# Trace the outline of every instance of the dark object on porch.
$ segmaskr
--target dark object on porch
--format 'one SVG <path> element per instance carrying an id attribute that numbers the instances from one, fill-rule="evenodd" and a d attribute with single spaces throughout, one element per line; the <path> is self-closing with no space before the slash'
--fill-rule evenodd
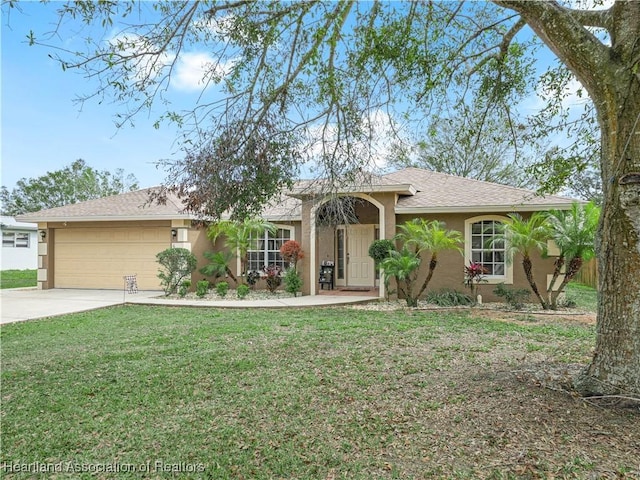
<path id="1" fill-rule="evenodd" d="M 326 284 L 329 290 L 334 290 L 334 271 L 335 265 L 333 261 L 322 261 L 320 269 L 319 278 L 320 289 L 323 290 Z"/>

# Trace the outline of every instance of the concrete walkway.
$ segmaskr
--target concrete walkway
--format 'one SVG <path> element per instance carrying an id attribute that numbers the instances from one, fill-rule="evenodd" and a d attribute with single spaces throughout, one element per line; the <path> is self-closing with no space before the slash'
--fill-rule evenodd
<path id="1" fill-rule="evenodd" d="M 64 289 L 41 290 L 28 288 L 26 289 L 0 289 L 0 324 L 62 315 L 127 303 L 132 304 L 209 307 L 218 308 L 293 308 L 339 305 L 372 301 L 376 297 L 366 296 L 337 296 L 330 295 L 304 296 L 293 298 L 254 300 L 221 300 L 215 301 L 193 300 L 175 300 L 162 298 L 162 291 L 142 291 L 135 294 L 126 294 L 122 291 L 112 290 Z"/>

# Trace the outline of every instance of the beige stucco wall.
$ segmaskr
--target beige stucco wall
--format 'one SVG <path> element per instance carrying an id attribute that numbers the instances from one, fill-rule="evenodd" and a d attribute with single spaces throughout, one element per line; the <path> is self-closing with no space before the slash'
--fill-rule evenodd
<path id="1" fill-rule="evenodd" d="M 205 276 L 199 272 L 199 269 L 206 265 L 208 261 L 204 256 L 204 252 L 209 251 L 217 251 L 226 250 L 225 240 L 223 236 L 219 237 L 214 245 L 206 235 L 207 227 L 205 226 L 194 225 L 189 232 L 189 240 L 192 245 L 192 251 L 198 261 L 198 266 L 196 271 L 192 276 L 192 290 L 197 282 L 201 280 L 207 280 L 212 281 L 213 279 Z M 301 243 L 301 222 L 285 221 L 287 222 L 271 222 L 279 226 L 294 226 L 294 239 Z M 234 276 L 238 279 L 239 268 L 236 256 L 229 264 L 230 269 Z M 267 288 L 263 281 L 257 283 L 257 288 Z M 230 277 L 228 281 L 232 289 L 236 286 Z M 297 270 L 301 270 L 301 265 L 300 263 Z"/>
<path id="2" fill-rule="evenodd" d="M 318 265 L 323 261 L 331 261 L 336 262 L 336 247 L 335 236 L 336 228 L 332 226 L 319 226 L 317 230 L 318 240 L 318 259 L 317 261 Z"/>
<path id="3" fill-rule="evenodd" d="M 196 283 L 201 280 L 208 280 L 205 276 L 199 272 L 199 269 L 206 265 L 208 261 L 203 254 L 207 251 L 215 251 L 214 247 L 211 241 L 207 236 L 207 227 L 204 225 L 195 224 L 190 227 L 188 237 L 191 244 L 191 251 L 196 256 L 197 262 L 197 269 L 192 275 L 192 290 L 195 289 Z M 220 239 L 218 243 L 222 243 Z"/>
<path id="4" fill-rule="evenodd" d="M 224 239 L 219 239 L 214 246 L 206 235 L 206 226 L 181 220 L 178 223 L 169 221 L 68 222 L 51 222 L 39 225 L 38 229 L 47 231 L 46 240 L 39 240 L 39 288 L 55 288 L 54 281 L 55 266 L 54 261 L 56 231 L 63 229 L 86 228 L 134 228 L 142 226 L 167 228 L 167 248 L 177 241 L 171 234 L 171 228 L 177 228 L 186 233 L 184 240 L 198 260 L 198 270 L 208 262 L 202 254 L 206 251 L 216 251 L 224 248 Z M 314 227 L 316 236 L 313 250 L 310 238 L 312 227 L 310 217 L 313 206 L 311 202 L 302 202 L 302 222 L 275 222 L 280 225 L 293 225 L 295 229 L 295 238 L 302 246 L 304 257 L 298 266 L 304 280 L 303 293 L 308 294 L 312 283 L 317 282 L 317 278 L 308 278 L 311 270 L 317 273 L 321 260 L 335 260 L 335 227 Z M 383 238 L 393 238 L 396 232 L 397 225 L 416 217 L 416 215 L 402 215 L 396 216 L 394 212 L 397 196 L 392 193 L 379 193 L 364 198 L 371 198 L 383 205 L 384 217 L 380 218 L 378 207 L 367 201 L 358 204 L 355 210 L 361 224 L 379 224 Z M 456 252 L 446 251 L 439 254 L 438 265 L 429 289 L 434 290 L 447 288 L 468 292 L 464 284 L 464 256 Z M 425 219 L 445 221 L 448 229 L 454 229 L 464 233 L 466 220 L 480 215 L 476 213 L 457 213 L 424 215 Z M 536 252 L 533 256 L 535 279 L 541 291 L 546 288 L 547 274 L 553 271 L 553 258 L 544 259 Z M 512 288 L 529 288 L 521 266 L 521 257 L 517 256 L 514 260 L 512 268 L 514 273 Z M 486 301 L 498 300 L 492 292 L 494 285 L 481 284 L 480 291 Z M 420 286 L 427 272 L 429 259 L 424 257 L 419 279 Z M 193 286 L 205 277 L 197 270 L 192 277 Z M 238 273 L 237 263 L 234 259 L 229 266 L 236 277 Z M 504 213 L 486 212 L 486 215 L 498 215 L 504 217 Z M 316 252 L 312 259 L 312 250 Z M 313 261 L 314 269 L 310 269 Z M 264 287 L 260 283 L 258 288 Z"/>
<path id="5" fill-rule="evenodd" d="M 464 284 L 464 255 L 453 251 L 443 251 L 438 256 L 438 264 L 428 288 L 430 290 L 437 290 L 445 288 L 470 293 L 469 289 Z M 478 216 L 493 215 L 506 217 L 505 213 L 491 212 L 481 214 L 473 213 L 439 214 L 423 215 L 428 220 L 445 221 L 447 229 L 460 231 L 464 238 L 465 228 L 465 220 Z M 547 274 L 553 271 L 553 258 L 543 259 L 537 251 L 532 257 L 535 281 L 541 291 L 546 290 Z M 519 288 L 530 289 L 521 265 L 522 259 L 521 255 L 517 255 L 512 264 L 513 272 L 513 283 L 506 285 L 511 288 Z M 483 301 L 504 301 L 493 294 L 494 284 L 480 283 L 479 292 L 483 297 Z M 430 257 L 427 252 L 427 257 L 423 258 L 418 282 L 420 287 L 428 270 Z M 417 215 L 398 215 L 398 225 L 413 219 Z M 531 292 L 531 301 L 535 302 L 535 298 Z M 523 215 L 526 219 L 530 214 Z"/>

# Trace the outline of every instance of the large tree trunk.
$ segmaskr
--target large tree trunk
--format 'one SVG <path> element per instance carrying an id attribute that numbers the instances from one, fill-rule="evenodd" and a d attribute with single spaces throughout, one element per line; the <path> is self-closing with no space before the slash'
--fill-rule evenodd
<path id="1" fill-rule="evenodd" d="M 605 201 L 599 231 L 598 259 L 599 273 L 599 298 L 596 347 L 592 363 L 583 377 L 581 388 L 586 393 L 632 393 L 640 395 L 640 131 L 637 126 L 640 116 L 640 94 L 637 77 L 625 76 L 627 80 L 617 87 L 626 91 L 610 102 L 611 109 L 601 116 L 602 138 L 602 169 Z"/>
<path id="2" fill-rule="evenodd" d="M 591 364 L 584 374 L 578 387 L 585 394 L 605 394 L 626 393 L 640 396 L 640 80 L 638 76 L 640 53 L 640 1 L 616 1 L 610 9 L 598 11 L 580 11 L 567 9 L 554 1 L 538 1 L 494 0 L 498 4 L 517 11 L 540 38 L 576 76 L 589 93 L 595 105 L 601 130 L 601 168 L 604 191 L 604 200 L 597 249 L 599 268 L 599 299 L 595 353 Z M 605 28 L 610 34 L 610 45 L 601 41 L 588 30 L 585 25 Z"/>

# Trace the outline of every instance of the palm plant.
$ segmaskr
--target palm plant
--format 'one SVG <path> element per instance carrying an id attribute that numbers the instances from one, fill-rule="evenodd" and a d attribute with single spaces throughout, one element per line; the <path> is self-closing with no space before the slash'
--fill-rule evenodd
<path id="1" fill-rule="evenodd" d="M 398 291 L 404 296 L 408 306 L 413 307 L 417 307 L 418 296 L 413 296 L 413 285 L 415 281 L 415 273 L 420 265 L 420 259 L 418 255 L 410 251 L 406 246 L 400 251 L 390 250 L 388 256 L 381 261 L 380 266 L 383 269 L 386 285 L 390 277 L 395 277 L 398 287 Z"/>
<path id="2" fill-rule="evenodd" d="M 434 220 L 430 221 L 420 218 L 416 218 L 411 221 L 408 221 L 399 227 L 400 232 L 395 236 L 398 240 L 402 241 L 405 246 L 409 247 L 413 246 L 415 255 L 420 258 L 421 254 L 426 251 L 431 252 L 428 273 L 416 297 L 420 297 L 425 292 L 432 277 L 438 262 L 438 255 L 441 251 L 448 250 L 455 250 L 462 254 L 463 237 L 462 233 L 455 230 L 446 230 L 444 222 Z"/>
<path id="3" fill-rule="evenodd" d="M 522 256 L 522 264 L 526 277 L 531 289 L 534 293 L 539 301 L 543 309 L 548 309 L 549 305 L 541 295 L 534 279 L 531 255 L 536 249 L 546 254 L 546 243 L 549 238 L 550 234 L 549 228 L 544 214 L 537 212 L 525 220 L 520 214 L 515 213 L 507 215 L 510 219 L 502 224 L 502 232 L 494 236 L 492 240 L 493 244 L 497 243 L 504 244 L 506 248 L 507 261 L 512 261 L 515 254 L 519 252 Z"/>
<path id="4" fill-rule="evenodd" d="M 273 234 L 277 233 L 277 228 L 274 224 L 259 218 L 248 218 L 241 222 L 240 221 L 224 220 L 210 226 L 207 234 L 210 240 L 214 243 L 220 235 L 225 235 L 225 246 L 231 251 L 237 251 L 241 264 L 241 269 L 240 276 L 245 278 L 247 274 L 248 258 L 248 252 L 256 247 L 258 239 L 267 231 Z"/>
<path id="5" fill-rule="evenodd" d="M 210 263 L 206 265 L 199 270 L 205 276 L 213 277 L 216 279 L 228 275 L 237 285 L 237 280 L 230 269 L 229 266 L 230 261 L 236 256 L 229 251 L 222 251 L 214 252 L 208 251 L 203 253 L 204 257 L 209 260 Z"/>
<path id="6" fill-rule="evenodd" d="M 551 239 L 555 241 L 560 253 L 556 260 L 553 276 L 547 290 L 549 304 L 552 309 L 557 308 L 557 299 L 570 281 L 574 279 L 585 261 L 595 257 L 595 238 L 601 210 L 594 203 L 581 204 L 574 202 L 569 210 L 560 211 L 556 210 L 548 212 L 546 218 L 550 227 Z M 563 279 L 558 288 L 553 290 L 564 266 L 567 266 Z"/>

